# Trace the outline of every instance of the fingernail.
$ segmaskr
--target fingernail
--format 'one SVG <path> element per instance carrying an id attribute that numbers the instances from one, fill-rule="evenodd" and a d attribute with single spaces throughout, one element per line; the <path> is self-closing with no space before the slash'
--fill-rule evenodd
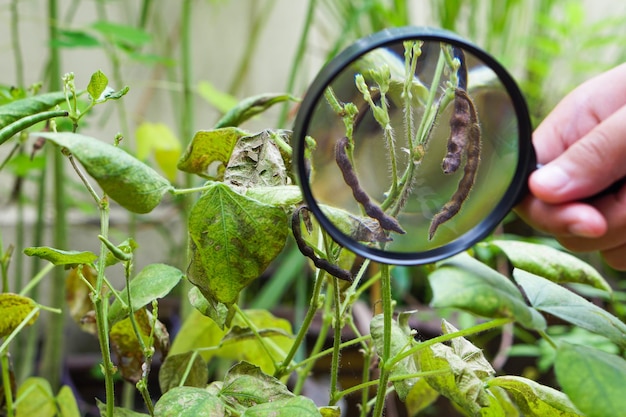
<path id="1" fill-rule="evenodd" d="M 568 231 L 571 235 L 584 238 L 595 238 L 599 235 L 595 228 L 591 227 L 586 224 L 576 223 L 568 226 Z"/>
<path id="2" fill-rule="evenodd" d="M 553 191 L 557 192 L 568 184 L 571 180 L 570 176 L 561 168 L 558 166 L 547 165 L 537 170 L 533 175 L 533 180 L 537 184 Z"/>

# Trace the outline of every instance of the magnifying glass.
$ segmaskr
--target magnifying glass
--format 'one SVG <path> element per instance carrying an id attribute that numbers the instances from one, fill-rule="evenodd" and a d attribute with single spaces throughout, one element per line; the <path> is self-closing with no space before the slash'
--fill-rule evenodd
<path id="1" fill-rule="evenodd" d="M 527 191 L 527 178 L 537 165 L 531 141 L 531 125 L 526 102 L 511 75 L 490 55 L 451 32 L 428 28 L 406 27 L 384 30 L 357 42 L 328 63 L 318 75 L 304 97 L 294 125 L 294 144 L 295 166 L 307 208 L 319 224 L 338 244 L 363 257 L 383 264 L 416 265 L 434 262 L 461 252 L 487 236 L 501 221 Z"/>

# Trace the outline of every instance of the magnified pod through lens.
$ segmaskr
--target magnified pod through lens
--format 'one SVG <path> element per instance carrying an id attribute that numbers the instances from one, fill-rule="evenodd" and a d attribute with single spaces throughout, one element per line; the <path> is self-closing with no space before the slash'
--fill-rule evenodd
<path id="1" fill-rule="evenodd" d="M 297 173 L 307 207 L 324 230 L 340 245 L 361 256 L 383 263 L 406 265 L 430 263 L 463 251 L 490 233 L 525 193 L 528 175 L 537 166 L 531 140 L 531 126 L 525 100 L 510 74 L 487 53 L 452 33 L 428 28 L 406 27 L 382 31 L 357 42 L 328 63 L 317 76 L 303 100 L 294 125 L 294 148 Z"/>

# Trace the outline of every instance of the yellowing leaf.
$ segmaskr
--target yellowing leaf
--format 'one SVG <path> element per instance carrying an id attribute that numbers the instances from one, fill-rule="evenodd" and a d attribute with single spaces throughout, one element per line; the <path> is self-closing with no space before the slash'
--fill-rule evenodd
<path id="1" fill-rule="evenodd" d="M 32 299 L 17 294 L 9 293 L 2 293 L 0 296 L 0 338 L 7 336 L 13 332 L 20 324 L 33 310 L 38 309 L 37 305 Z M 38 312 L 28 321 L 27 325 L 32 325 L 40 313 Z"/>
<path id="2" fill-rule="evenodd" d="M 70 271 L 66 278 L 66 292 L 65 297 L 69 310 L 70 315 L 74 321 L 80 325 L 83 330 L 92 334 L 97 334 L 97 330 L 94 322 L 85 316 L 94 309 L 93 303 L 90 294 L 91 290 L 79 275 L 78 266 Z M 94 287 L 96 280 L 96 272 L 94 268 L 84 265 L 80 269 L 82 277 L 90 283 Z"/>
<path id="3" fill-rule="evenodd" d="M 238 139 L 247 135 L 248 133 L 242 130 L 228 126 L 227 128 L 217 129 L 209 131 L 198 131 L 194 136 L 185 152 L 178 163 L 178 168 L 182 171 L 199 175 L 206 178 L 218 180 L 222 179 L 224 171 Z"/>
<path id="4" fill-rule="evenodd" d="M 152 152 L 159 167 L 170 181 L 174 181 L 177 173 L 177 164 L 182 152 L 182 147 L 180 142 L 168 126 L 163 123 L 153 123 L 143 122 L 136 130 L 135 134 L 137 146 L 137 158 L 144 161 Z"/>

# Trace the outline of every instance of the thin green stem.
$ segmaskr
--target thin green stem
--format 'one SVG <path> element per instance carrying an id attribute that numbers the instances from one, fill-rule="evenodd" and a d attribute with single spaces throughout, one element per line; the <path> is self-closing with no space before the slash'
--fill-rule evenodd
<path id="1" fill-rule="evenodd" d="M 392 327 L 393 305 L 391 290 L 391 277 L 389 265 L 384 264 L 380 265 L 381 279 L 381 293 L 383 312 L 383 348 L 380 357 L 381 362 L 380 367 L 380 375 L 376 400 L 375 407 L 373 414 L 374 417 L 381 417 L 383 413 L 388 381 L 390 374 L 391 368 L 388 364 L 391 354 L 391 333 Z"/>
<path id="2" fill-rule="evenodd" d="M 18 6 L 19 0 L 12 0 L 10 8 L 11 12 L 11 38 L 13 54 L 15 62 L 15 68 L 17 87 L 24 88 L 24 78 L 23 59 L 19 31 L 19 20 Z"/>
<path id="3" fill-rule="evenodd" d="M 286 91 L 288 93 L 292 93 L 293 91 L 297 74 L 301 70 L 300 66 L 306 50 L 306 45 L 310 29 L 314 18 L 317 0 L 309 0 L 305 20 L 296 51 L 291 67 L 287 82 Z M 278 120 L 277 127 L 281 127 L 285 125 L 287 118 L 289 109 L 288 107 L 288 103 L 285 103 L 282 108 Z"/>
<path id="4" fill-rule="evenodd" d="M 308 310 L 304 318 L 301 326 L 290 350 L 283 361 L 283 364 L 277 368 L 274 374 L 275 378 L 280 378 L 287 374 L 288 369 L 300 346 L 301 346 L 319 307 L 319 300 L 324 280 L 326 275 L 324 271 L 318 270 L 312 295 L 310 301 Z"/>
<path id="5" fill-rule="evenodd" d="M 330 398 L 329 405 L 334 405 L 335 403 L 333 400 L 337 391 L 337 385 L 339 372 L 340 352 L 341 348 L 342 324 L 342 313 L 340 299 L 340 292 L 338 280 L 337 278 L 332 278 L 333 283 L 334 327 L 333 347 L 331 360 L 330 379 Z"/>
<path id="6" fill-rule="evenodd" d="M 4 390 L 4 394 L 6 414 L 7 417 L 13 417 L 14 415 L 13 395 L 11 387 L 10 369 L 9 356 L 8 352 L 0 352 L 0 358 L 2 370 L 2 383 Z"/>
<path id="7" fill-rule="evenodd" d="M 435 344 L 445 342 L 460 337 L 464 337 L 482 332 L 503 326 L 514 321 L 512 318 L 501 318 L 476 325 L 466 329 L 451 333 L 442 335 L 422 342 L 403 352 L 397 355 L 389 361 L 388 366 L 390 369 L 404 359 L 427 347 L 431 346 Z"/>
<path id="8" fill-rule="evenodd" d="M 320 359 L 332 353 L 335 348 L 333 345 L 333 347 L 320 351 L 313 355 L 308 355 L 308 357 L 297 363 L 293 365 L 287 369 L 289 373 L 297 369 L 307 365 Z M 363 335 L 340 344 L 340 349 L 344 349 L 351 346 L 370 340 L 371 340 L 371 335 Z"/>
<path id="9" fill-rule="evenodd" d="M 265 338 L 260 335 L 258 327 L 251 321 L 245 312 L 241 310 L 237 304 L 234 304 L 233 306 L 235 310 L 246 324 L 255 336 L 261 347 L 265 352 L 270 360 L 273 362 L 275 369 L 279 369 L 279 365 L 276 360 L 274 355 L 270 349 L 270 348 L 283 357 L 284 351 L 275 343 L 270 339 Z"/>
<path id="10" fill-rule="evenodd" d="M 109 344 L 108 307 L 108 299 L 102 296 L 103 288 L 105 284 L 105 279 L 106 257 L 108 250 L 104 242 L 101 242 L 100 255 L 98 260 L 96 286 L 96 292 L 92 295 L 96 317 L 96 321 L 98 336 L 103 363 L 103 370 L 105 381 L 106 409 L 104 417 L 113 417 L 115 402 L 114 383 L 113 379 L 115 370 L 111 357 Z M 100 235 L 107 238 L 109 229 L 109 207 L 108 198 L 105 194 L 102 198 L 99 205 L 101 228 Z"/>
<path id="11" fill-rule="evenodd" d="M 185 383 L 190 373 L 196 358 L 199 354 L 199 350 L 194 350 L 190 359 L 181 378 L 178 386 L 180 387 L 184 386 Z"/>
<path id="12" fill-rule="evenodd" d="M 41 306 L 38 305 L 30 311 L 24 318 L 20 323 L 5 339 L 0 347 L 0 355 L 4 354 L 7 349 L 9 345 L 24 327 L 28 325 L 31 320 L 40 312 Z"/>
<path id="13" fill-rule="evenodd" d="M 30 280 L 24 287 L 19 294 L 24 296 L 37 286 L 42 279 L 51 271 L 54 269 L 55 265 L 49 263 Z"/>

